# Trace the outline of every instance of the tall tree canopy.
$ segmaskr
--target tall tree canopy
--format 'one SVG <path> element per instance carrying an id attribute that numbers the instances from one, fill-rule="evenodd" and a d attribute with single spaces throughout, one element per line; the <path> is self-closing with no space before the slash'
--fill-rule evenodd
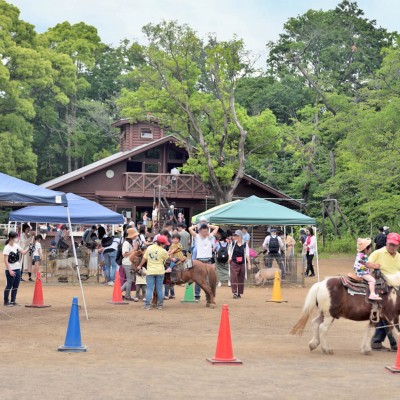
<path id="1" fill-rule="evenodd" d="M 136 91 L 124 90 L 118 103 L 124 116 L 138 121 L 148 112 L 159 118 L 162 124 L 173 128 L 174 132 L 185 141 L 190 157 L 184 168 L 185 172 L 196 173 L 211 187 L 218 203 L 230 201 L 237 186 L 245 172 L 245 161 L 247 157 L 256 157 L 260 155 L 273 154 L 278 145 L 278 130 L 273 112 L 264 109 L 258 116 L 248 116 L 245 109 L 236 104 L 235 93 L 238 81 L 254 72 L 253 62 L 241 39 L 234 38 L 229 41 L 219 41 L 211 34 L 203 41 L 188 25 L 180 25 L 175 22 L 163 22 L 159 24 L 149 24 L 143 28 L 149 43 L 143 50 L 146 63 L 132 71 L 133 78 L 141 85 Z"/>

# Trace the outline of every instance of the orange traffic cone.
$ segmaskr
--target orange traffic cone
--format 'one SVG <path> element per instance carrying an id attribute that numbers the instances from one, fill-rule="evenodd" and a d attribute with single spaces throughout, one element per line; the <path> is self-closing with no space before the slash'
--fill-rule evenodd
<path id="1" fill-rule="evenodd" d="M 398 347 L 395 364 L 394 366 L 386 366 L 385 368 L 389 370 L 390 372 L 395 373 L 400 373 L 400 351 L 399 347 Z"/>
<path id="2" fill-rule="evenodd" d="M 267 300 L 267 302 L 275 302 L 279 303 L 286 302 L 288 301 L 283 300 L 282 295 L 280 283 L 280 275 L 278 271 L 276 271 L 275 274 L 274 283 L 273 287 L 272 296 L 271 300 Z"/>
<path id="3" fill-rule="evenodd" d="M 222 311 L 220 323 L 218 338 L 215 355 L 213 358 L 207 358 L 207 361 L 213 364 L 242 364 L 241 361 L 234 357 L 233 353 L 231 337 L 229 316 L 228 305 L 224 304 L 222 308 Z"/>
<path id="4" fill-rule="evenodd" d="M 41 276 L 40 272 L 37 272 L 37 276 L 36 278 L 34 292 L 33 301 L 31 305 L 26 305 L 26 307 L 35 308 L 41 308 L 52 307 L 49 305 L 44 305 L 43 292 L 42 285 Z"/>
<path id="5" fill-rule="evenodd" d="M 122 293 L 120 279 L 119 271 L 116 271 L 114 285 L 113 290 L 112 301 L 108 303 L 111 303 L 117 305 L 121 305 L 130 304 L 127 302 L 123 301 L 122 297 Z"/>

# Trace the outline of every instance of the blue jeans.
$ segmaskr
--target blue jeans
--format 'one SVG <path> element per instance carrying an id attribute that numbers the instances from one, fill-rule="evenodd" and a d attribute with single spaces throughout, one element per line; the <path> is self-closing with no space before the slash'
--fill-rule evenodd
<path id="1" fill-rule="evenodd" d="M 115 250 L 108 252 L 104 253 L 105 266 L 104 269 L 105 273 L 105 277 L 108 282 L 110 281 L 114 281 L 115 279 L 115 275 L 118 267 L 116 262 L 117 250 Z"/>
<path id="2" fill-rule="evenodd" d="M 146 297 L 146 301 L 145 303 L 146 307 L 150 306 L 151 301 L 152 299 L 154 287 L 155 287 L 158 299 L 157 306 L 162 306 L 163 304 L 163 288 L 164 274 L 160 275 L 147 275 L 146 277 L 147 289 Z"/>
<path id="3" fill-rule="evenodd" d="M 11 302 L 15 302 L 18 289 L 21 277 L 21 269 L 17 269 L 12 271 L 16 274 L 13 278 L 10 274 L 8 270 L 5 271 L 6 279 L 6 286 L 4 292 L 4 304 L 8 304 L 9 302 L 9 295 L 11 291 Z"/>

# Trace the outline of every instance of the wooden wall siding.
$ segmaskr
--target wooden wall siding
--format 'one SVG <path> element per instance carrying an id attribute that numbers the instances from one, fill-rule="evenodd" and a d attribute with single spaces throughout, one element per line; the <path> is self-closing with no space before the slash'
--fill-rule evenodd
<path id="1" fill-rule="evenodd" d="M 185 174 L 176 175 L 166 174 L 161 174 L 125 173 L 124 184 L 124 189 L 127 194 L 137 196 L 150 197 L 154 197 L 154 189 L 160 186 L 164 188 L 162 193 L 168 198 L 202 199 L 210 194 L 200 179 L 193 175 Z"/>
<path id="2" fill-rule="evenodd" d="M 121 151 L 125 151 L 133 149 L 135 147 L 152 142 L 153 141 L 162 138 L 164 135 L 163 129 L 157 125 L 149 123 L 139 123 L 137 124 L 126 124 L 121 127 L 120 145 Z M 141 138 L 141 128 L 151 129 L 153 136 L 152 138 Z"/>

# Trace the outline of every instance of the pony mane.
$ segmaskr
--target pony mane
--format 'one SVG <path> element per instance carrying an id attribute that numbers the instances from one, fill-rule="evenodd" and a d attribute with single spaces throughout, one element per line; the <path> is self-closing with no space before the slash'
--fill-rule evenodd
<path id="1" fill-rule="evenodd" d="M 385 277 L 386 280 L 389 285 L 395 287 L 400 287 L 400 272 L 396 272 L 398 273 L 390 274 L 386 274 Z"/>

